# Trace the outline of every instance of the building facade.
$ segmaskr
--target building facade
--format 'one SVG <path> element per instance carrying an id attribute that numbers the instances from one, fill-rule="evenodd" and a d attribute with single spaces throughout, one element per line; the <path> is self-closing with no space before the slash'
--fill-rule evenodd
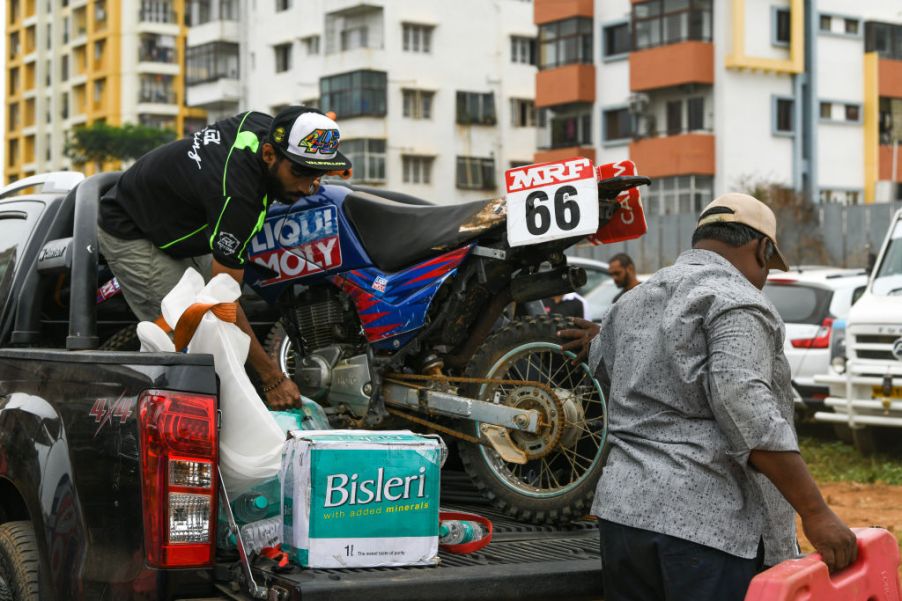
<path id="1" fill-rule="evenodd" d="M 590 157 L 598 163 L 630 159 L 655 182 L 644 197 L 651 215 L 697 211 L 719 193 L 764 182 L 795 190 L 821 202 L 866 203 L 902 196 L 902 154 L 892 148 L 902 137 L 902 9 L 897 0 L 875 0 L 854 4 L 836 0 L 534 0 L 534 19 L 539 29 L 536 101 L 542 124 L 536 161 L 551 160 L 576 154 Z"/>
<path id="2" fill-rule="evenodd" d="M 354 163 L 352 182 L 397 189 L 438 202 L 455 202 L 503 194 L 503 173 L 509 167 L 532 162 L 536 146 L 535 75 L 535 35 L 532 2 L 520 0 L 459 0 L 455 2 L 394 0 L 271 0 L 240 4 L 241 14 L 231 11 L 230 2 L 192 1 L 192 14 L 203 12 L 205 20 L 192 28 L 188 40 L 188 102 L 221 116 L 247 107 L 273 114 L 284 106 L 300 103 L 335 112 L 342 131 L 342 150 Z"/>
<path id="3" fill-rule="evenodd" d="M 131 123 L 171 129 L 180 135 L 205 120 L 204 112 L 185 108 L 183 75 L 185 28 L 184 0 L 8 0 L 6 8 L 6 88 L 5 181 L 11 181 L 37 173 L 72 168 L 71 162 L 64 154 L 67 133 L 75 127 L 100 122 L 116 125 Z M 97 169 L 97 165 L 85 165 L 83 170 L 90 174 Z"/>

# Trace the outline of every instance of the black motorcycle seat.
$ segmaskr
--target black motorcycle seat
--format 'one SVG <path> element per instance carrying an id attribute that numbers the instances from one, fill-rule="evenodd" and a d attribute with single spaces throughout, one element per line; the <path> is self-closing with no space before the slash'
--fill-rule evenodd
<path id="1" fill-rule="evenodd" d="M 493 200 L 482 200 L 450 205 L 420 206 L 400 203 L 364 191 L 354 191 L 346 196 L 343 205 L 345 214 L 357 233 L 363 246 L 376 266 L 387 272 L 393 272 L 412 265 L 418 261 L 436 255 L 460 245 L 485 232 L 486 228 L 472 227 L 462 227 Z M 505 222 L 499 219 L 493 227 Z"/>

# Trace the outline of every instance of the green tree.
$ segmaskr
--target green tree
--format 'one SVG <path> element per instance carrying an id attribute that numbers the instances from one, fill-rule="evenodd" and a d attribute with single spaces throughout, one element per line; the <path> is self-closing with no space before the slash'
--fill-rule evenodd
<path id="1" fill-rule="evenodd" d="M 176 132 L 168 129 L 159 129 L 143 125 L 129 124 L 114 126 L 99 121 L 90 125 L 77 127 L 69 133 L 63 153 L 77 164 L 96 163 L 100 164 L 117 161 L 133 161 L 153 149 L 176 138 Z"/>

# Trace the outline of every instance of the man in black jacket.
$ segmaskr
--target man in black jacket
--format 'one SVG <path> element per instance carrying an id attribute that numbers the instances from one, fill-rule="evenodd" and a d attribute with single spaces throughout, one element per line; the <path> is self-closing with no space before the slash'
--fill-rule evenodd
<path id="1" fill-rule="evenodd" d="M 339 152 L 340 130 L 332 119 L 313 109 L 297 106 L 283 110 L 275 117 L 251 111 L 214 123 L 186 138 L 166 144 L 145 155 L 123 173 L 115 187 L 100 201 L 98 237 L 100 248 L 121 287 L 130 308 L 140 320 L 153 320 L 159 315 L 162 298 L 177 284 L 186 268 L 194 267 L 207 279 L 224 272 L 242 283 L 248 244 L 263 225 L 268 206 L 273 202 L 291 203 L 316 191 L 324 173 L 349 170 L 350 162 Z M 275 408 L 290 406 L 300 399 L 300 391 L 265 352 L 240 308 L 236 324 L 251 337 L 249 360 L 262 382 L 268 403 Z"/>

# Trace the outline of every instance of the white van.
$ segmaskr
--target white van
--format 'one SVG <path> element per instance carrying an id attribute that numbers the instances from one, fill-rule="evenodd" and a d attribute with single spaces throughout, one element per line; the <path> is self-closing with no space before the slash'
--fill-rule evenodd
<path id="1" fill-rule="evenodd" d="M 829 386 L 830 394 L 824 403 L 833 410 L 815 413 L 816 420 L 835 423 L 847 423 L 851 429 L 856 448 L 863 453 L 870 453 L 874 448 L 872 426 L 902 427 L 902 210 L 895 214 L 864 293 L 851 309 L 847 318 L 845 344 L 846 354 L 844 362 L 840 357 L 833 363 L 835 374 L 815 377 L 815 381 Z"/>

